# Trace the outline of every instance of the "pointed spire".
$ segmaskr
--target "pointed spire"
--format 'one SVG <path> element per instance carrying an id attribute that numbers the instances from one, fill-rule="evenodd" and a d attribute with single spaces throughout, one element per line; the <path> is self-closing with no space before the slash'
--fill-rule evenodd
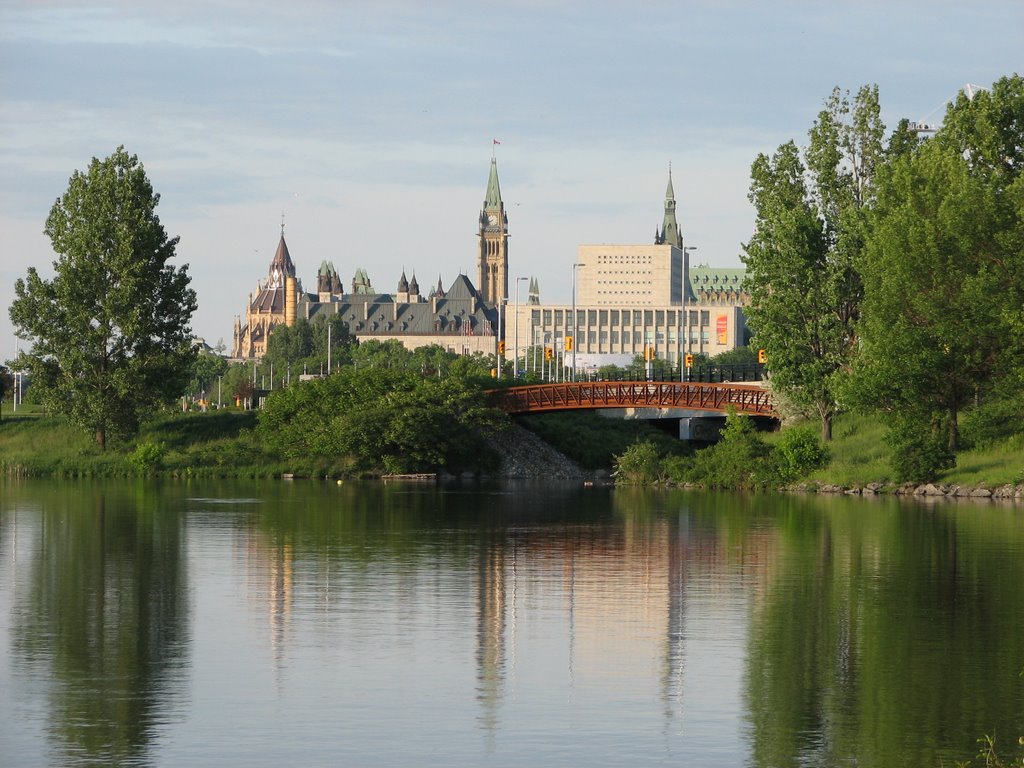
<path id="1" fill-rule="evenodd" d="M 295 267 L 291 257 L 282 231 L 277 249 L 274 257 L 270 265 L 269 273 L 273 275 L 276 268 L 282 276 L 294 277 L 296 273 Z"/>
<path id="2" fill-rule="evenodd" d="M 656 231 L 655 244 L 669 244 L 682 249 L 682 236 L 678 226 L 675 210 L 676 203 L 670 162 L 669 167 L 669 176 L 666 191 L 663 222 L 660 231 Z"/>
<path id="3" fill-rule="evenodd" d="M 403 269 L 398 285 L 398 293 L 407 293 L 409 290 L 409 285 L 404 268 Z"/>
<path id="4" fill-rule="evenodd" d="M 498 209 L 502 208 L 502 203 L 496 165 L 496 159 L 492 157 L 486 196 L 484 204 L 485 210 Z"/>
<path id="5" fill-rule="evenodd" d="M 414 272 L 408 288 L 410 295 L 419 295 L 419 285 Z"/>

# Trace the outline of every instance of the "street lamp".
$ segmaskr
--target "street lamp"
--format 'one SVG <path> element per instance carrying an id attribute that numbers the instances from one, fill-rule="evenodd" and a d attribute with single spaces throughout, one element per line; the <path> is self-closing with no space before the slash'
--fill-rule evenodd
<path id="1" fill-rule="evenodd" d="M 679 360 L 680 366 L 680 381 L 685 381 L 686 377 L 685 361 L 688 350 L 688 340 L 689 334 L 686 321 L 686 299 L 688 287 L 688 253 L 697 249 L 697 246 L 684 246 L 682 250 L 683 251 L 681 283 L 681 300 L 680 319 L 681 333 L 685 333 L 685 340 L 681 340 L 682 350 Z"/>
<path id="2" fill-rule="evenodd" d="M 519 282 L 529 279 L 525 277 L 516 277 L 515 300 L 515 319 L 513 365 L 513 379 L 518 379 L 518 352 L 519 348 L 518 339 L 519 315 Z"/>
<path id="3" fill-rule="evenodd" d="M 585 265 L 581 263 L 573 263 L 572 268 L 572 344 L 571 381 L 576 381 L 576 363 L 577 333 L 578 327 L 577 323 L 576 302 L 576 282 L 577 268 Z"/>

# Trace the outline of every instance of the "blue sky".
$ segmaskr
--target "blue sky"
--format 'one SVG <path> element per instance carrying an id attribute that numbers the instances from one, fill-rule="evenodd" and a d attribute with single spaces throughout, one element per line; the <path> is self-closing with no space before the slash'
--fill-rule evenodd
<path id="1" fill-rule="evenodd" d="M 50 275 L 54 255 L 42 230 L 50 206 L 65 190 L 71 173 L 122 144 L 142 160 L 161 199 L 159 214 L 169 234 L 181 236 L 177 262 L 187 263 L 200 301 L 192 329 L 211 342 L 231 340 L 232 324 L 274 254 L 284 212 L 287 240 L 301 280 L 312 288 L 320 261 L 331 260 L 348 286 L 357 268 L 366 268 L 376 289 L 393 292 L 403 268 L 426 286 L 465 273 L 475 280 L 476 229 L 494 140 L 510 231 L 510 276 L 537 276 L 543 301 L 568 301 L 576 248 L 581 243 L 649 243 L 661 218 L 668 165 L 672 164 L 680 225 L 695 262 L 737 267 L 754 219 L 747 198 L 751 162 L 791 138 L 800 144 L 833 86 L 851 90 L 877 82 L 888 127 L 902 118 L 941 120 L 943 104 L 967 83 L 983 84 L 1024 69 L 1024 2 L 1007 2 L 511 2 L 498 3 L 211 0 L 77 2 L 4 0 L 0 4 L 0 229 L 5 235 L 0 281 L 0 360 L 14 355 L 15 340 L 7 311 L 15 282 L 31 265 Z"/>

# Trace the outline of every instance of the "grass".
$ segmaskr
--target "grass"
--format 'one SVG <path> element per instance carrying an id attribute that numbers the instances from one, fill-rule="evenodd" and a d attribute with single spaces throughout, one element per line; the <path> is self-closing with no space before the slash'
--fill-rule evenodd
<path id="1" fill-rule="evenodd" d="M 886 426 L 882 417 L 846 413 L 836 417 L 833 426 L 833 440 L 827 445 L 831 455 L 830 464 L 805 478 L 809 482 L 850 486 L 863 486 L 871 482 L 894 483 L 894 473 L 890 463 L 890 449 L 885 441 Z M 942 473 L 936 482 L 942 483 L 994 488 L 1002 485 L 1024 483 L 1024 431 L 995 438 L 957 452 L 957 466 Z M 775 444 L 780 433 L 766 435 L 767 442 Z M 1024 430 L 1024 422 L 1019 427 Z"/>
<path id="2" fill-rule="evenodd" d="M 354 470 L 348 458 L 286 460 L 267 451 L 254 434 L 257 413 L 229 410 L 201 414 L 163 413 L 145 425 L 135 440 L 100 451 L 88 435 L 57 417 L 47 417 L 21 407 L 15 416 L 6 411 L 0 422 L 0 474 L 61 477 L 124 477 L 148 472 L 132 463 L 131 457 L 138 445 L 151 444 L 161 447 L 160 474 L 202 477 L 274 477 L 286 473 L 314 477 L 350 476 Z M 608 419 L 586 411 L 519 417 L 522 424 L 587 469 L 611 468 L 615 456 L 621 455 L 638 440 L 653 440 L 661 456 L 686 454 L 691 448 L 667 433 L 643 421 Z M 834 421 L 830 464 L 804 479 L 810 482 L 848 486 L 893 482 L 883 418 L 844 413 Z M 990 487 L 1024 483 L 1024 420 L 1012 420 L 1013 428 L 974 441 L 974 446 L 958 453 L 956 466 L 939 477 L 941 483 Z M 763 434 L 769 444 L 777 442 L 781 432 Z"/>

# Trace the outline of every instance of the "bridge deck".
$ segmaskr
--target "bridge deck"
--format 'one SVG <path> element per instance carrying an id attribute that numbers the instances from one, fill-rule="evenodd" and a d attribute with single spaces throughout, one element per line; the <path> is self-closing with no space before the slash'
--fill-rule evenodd
<path id="1" fill-rule="evenodd" d="M 493 405 L 509 413 L 527 413 L 575 409 L 616 408 L 680 408 L 706 411 L 725 412 L 730 408 L 747 415 L 777 416 L 768 390 L 759 386 L 725 383 L 618 381 L 570 382 L 521 386 L 488 391 L 488 395 Z"/>

